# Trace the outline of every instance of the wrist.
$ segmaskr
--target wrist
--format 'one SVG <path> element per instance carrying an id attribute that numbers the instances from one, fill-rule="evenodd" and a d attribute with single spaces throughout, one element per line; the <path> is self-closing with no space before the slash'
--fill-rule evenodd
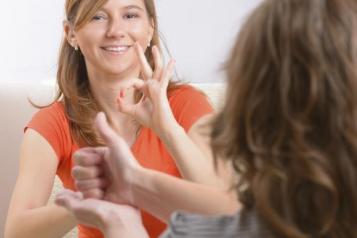
<path id="1" fill-rule="evenodd" d="M 161 135 L 165 134 L 169 130 L 172 128 L 179 126 L 179 125 L 171 109 L 169 102 L 167 100 L 166 104 L 164 101 L 162 106 L 157 106 L 157 108 L 161 108 L 161 112 L 158 113 L 158 115 L 160 115 L 153 128 L 155 133 L 160 136 Z"/>
<path id="2" fill-rule="evenodd" d="M 113 237 L 126 237 L 128 236 L 123 236 L 123 234 L 127 234 L 127 230 L 125 225 L 125 221 L 122 220 L 125 215 L 122 215 L 123 211 L 114 209 L 102 209 L 100 216 L 98 227 L 106 237 L 110 238 Z"/>
<path id="3" fill-rule="evenodd" d="M 148 170 L 145 168 L 140 166 L 136 166 L 132 168 L 130 173 L 127 174 L 125 179 L 128 190 L 129 191 L 128 200 L 127 202 L 131 205 L 136 206 L 138 206 L 137 201 L 137 199 L 136 188 L 141 185 L 142 182 L 145 181 L 145 170 Z"/>
<path id="4" fill-rule="evenodd" d="M 100 229 L 107 238 L 127 237 L 134 238 L 144 238 L 148 237 L 145 229 L 142 222 L 139 210 L 128 205 L 117 205 L 116 207 L 112 207 L 112 209 L 105 209 L 106 211 L 102 214 L 101 219 L 101 225 Z"/>
<path id="5" fill-rule="evenodd" d="M 177 139 L 181 134 L 186 134 L 185 130 L 175 121 L 175 123 L 169 123 L 162 128 L 158 134 L 158 135 L 162 141 L 166 144 L 173 140 Z"/>
<path id="6" fill-rule="evenodd" d="M 108 238 L 125 237 L 130 237 L 125 230 L 121 230 L 119 229 L 115 226 L 107 226 L 105 229 L 101 230 L 104 235 L 104 237 Z"/>
<path id="7" fill-rule="evenodd" d="M 130 184 L 131 189 L 132 201 L 132 205 L 136 207 L 143 207 L 143 203 L 146 199 L 147 194 L 151 194 L 151 191 L 154 190 L 153 175 L 153 171 L 149 169 L 141 167 L 136 169 L 135 174 Z"/>
<path id="8" fill-rule="evenodd" d="M 147 238 L 149 237 L 147 233 L 144 228 L 142 229 L 130 231 L 128 230 L 118 229 L 118 227 L 110 227 L 112 228 L 105 231 L 102 231 L 104 235 L 104 237 L 109 238 L 127 237 L 134 238 Z"/>

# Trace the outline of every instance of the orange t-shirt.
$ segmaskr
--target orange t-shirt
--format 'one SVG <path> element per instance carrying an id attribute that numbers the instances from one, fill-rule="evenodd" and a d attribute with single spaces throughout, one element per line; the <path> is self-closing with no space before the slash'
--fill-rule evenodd
<path id="1" fill-rule="evenodd" d="M 57 170 L 57 174 L 63 183 L 64 187 L 70 189 L 75 190 L 74 182 L 71 176 L 72 160 L 72 154 L 79 148 L 74 141 L 69 128 L 68 120 L 65 114 L 64 107 L 61 102 L 57 102 L 46 108 L 39 110 L 33 117 L 25 129 L 30 128 L 35 130 L 43 136 L 50 144 L 56 153 L 59 160 L 59 164 Z M 144 167 L 163 172 L 176 177 L 181 177 L 174 161 L 163 143 L 155 133 L 149 128 L 144 128 L 143 127 L 131 149 L 138 162 Z M 187 84 L 169 92 L 168 96 L 170 105 L 173 113 L 177 121 L 184 129 L 187 132 L 196 121 L 203 116 L 213 112 L 213 110 L 205 95 Z M 143 223 L 151 238 L 156 238 L 165 230 L 166 224 L 142 210 Z M 99 230 L 79 225 L 79 238 L 97 238 L 103 237 Z"/>

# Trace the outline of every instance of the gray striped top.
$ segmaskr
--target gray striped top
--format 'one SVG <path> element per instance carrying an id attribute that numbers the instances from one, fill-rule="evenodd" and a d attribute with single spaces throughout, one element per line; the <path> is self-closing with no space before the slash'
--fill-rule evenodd
<path id="1" fill-rule="evenodd" d="M 267 228 L 259 220 L 255 212 L 247 211 L 240 211 L 233 216 L 221 216 L 211 217 L 199 215 L 177 212 L 172 215 L 168 229 L 159 238 L 216 238 L 234 238 L 271 238 L 273 237 Z"/>

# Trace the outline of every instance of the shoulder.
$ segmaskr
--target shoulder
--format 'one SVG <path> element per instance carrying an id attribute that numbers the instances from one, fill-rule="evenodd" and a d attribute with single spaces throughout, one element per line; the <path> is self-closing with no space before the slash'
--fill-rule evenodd
<path id="1" fill-rule="evenodd" d="M 183 85 L 178 85 L 176 86 L 168 92 L 168 97 L 170 102 L 172 101 L 176 101 L 182 99 L 186 99 L 189 97 L 195 97 L 208 99 L 204 92 L 190 85 L 186 84 L 181 84 Z"/>
<path id="2" fill-rule="evenodd" d="M 42 108 L 36 112 L 30 121 L 26 126 L 24 130 L 31 129 L 35 131 L 40 134 L 43 138 L 47 140 L 54 150 L 60 159 L 65 156 L 70 152 L 64 149 L 71 148 L 72 143 L 73 143 L 69 127 L 69 123 L 65 111 L 64 106 L 62 102 L 55 102 L 49 106 Z"/>
<path id="3" fill-rule="evenodd" d="M 261 222 L 255 212 L 239 211 L 235 215 L 229 216 L 207 216 L 178 212 L 174 213 L 171 217 L 169 227 L 165 234 L 162 238 L 169 237 L 194 237 L 198 238 L 202 237 L 239 237 L 243 238 L 254 237 L 272 237 L 270 232 Z"/>
<path id="4" fill-rule="evenodd" d="M 63 103 L 59 102 L 56 102 L 46 107 L 39 109 L 33 116 L 29 124 L 34 124 L 43 125 L 48 124 L 55 125 L 53 124 L 63 125 L 61 126 L 68 124 L 67 117 L 66 117 Z"/>
<path id="5" fill-rule="evenodd" d="M 33 116 L 32 118 L 39 118 L 44 119 L 53 117 L 57 118 L 61 118 L 61 119 L 65 118 L 65 113 L 64 106 L 62 102 L 55 102 L 50 105 L 45 107 L 40 108 Z"/>
<path id="6" fill-rule="evenodd" d="M 184 128 L 186 132 L 190 129 L 193 124 L 199 119 L 206 115 L 213 113 L 213 108 L 205 94 L 199 90 L 189 85 L 185 84 L 186 85 L 179 85 L 169 91 L 168 94 L 169 103 L 173 114 L 178 123 Z"/>
<path id="7" fill-rule="evenodd" d="M 47 115 L 55 115 L 63 117 L 65 116 L 65 112 L 63 103 L 61 102 L 54 102 L 54 103 L 48 106 L 42 108 L 34 115 L 40 114 L 44 116 Z"/>

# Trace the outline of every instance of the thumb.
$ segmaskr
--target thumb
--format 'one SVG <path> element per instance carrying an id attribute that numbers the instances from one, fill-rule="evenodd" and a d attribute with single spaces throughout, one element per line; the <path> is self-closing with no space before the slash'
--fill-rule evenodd
<path id="1" fill-rule="evenodd" d="M 56 195 L 55 202 L 56 204 L 65 208 L 69 210 L 69 211 L 73 211 L 78 207 L 78 203 L 83 199 L 83 195 L 79 192 L 75 192 L 68 190 L 64 189 Z"/>
<path id="2" fill-rule="evenodd" d="M 131 164 L 134 165 L 133 164 L 137 165 L 138 164 L 136 160 L 135 160 L 129 147 L 127 143 L 118 135 L 116 133 L 110 126 L 107 121 L 105 114 L 103 112 L 99 112 L 96 118 L 95 123 L 97 129 L 100 135 L 101 136 L 111 152 L 115 159 L 109 161 L 127 161 Z"/>
<path id="3" fill-rule="evenodd" d="M 101 136 L 108 147 L 110 151 L 112 151 L 113 155 L 114 155 L 119 158 L 122 157 L 132 157 L 132 155 L 130 149 L 127 144 L 111 127 L 108 123 L 108 122 L 104 113 L 100 111 L 97 115 L 95 122 L 96 127 L 100 135 Z"/>
<path id="4" fill-rule="evenodd" d="M 103 112 L 99 112 L 96 117 L 95 124 L 96 127 L 100 135 L 103 139 L 107 146 L 111 148 L 115 147 L 118 142 L 118 141 L 122 140 L 115 132 L 108 123 L 106 116 Z"/>

